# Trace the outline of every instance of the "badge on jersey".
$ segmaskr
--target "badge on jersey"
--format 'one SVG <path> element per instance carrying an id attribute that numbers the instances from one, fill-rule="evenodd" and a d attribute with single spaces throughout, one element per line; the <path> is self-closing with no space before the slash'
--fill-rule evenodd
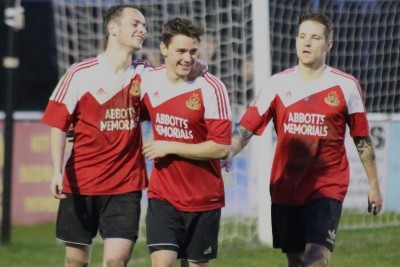
<path id="1" fill-rule="evenodd" d="M 337 92 L 335 91 L 331 91 L 328 95 L 328 96 L 324 98 L 325 103 L 332 107 L 338 106 L 340 101 L 339 100 L 339 96 Z"/>
<path id="2" fill-rule="evenodd" d="M 195 110 L 197 110 L 201 108 L 201 103 L 200 98 L 197 93 L 193 93 L 186 102 L 186 106 L 190 109 Z"/>
<path id="3" fill-rule="evenodd" d="M 136 75 L 132 81 L 131 84 L 130 90 L 130 94 L 132 94 L 134 96 L 140 96 L 141 90 L 140 82 L 141 84 L 140 76 L 138 75 Z"/>

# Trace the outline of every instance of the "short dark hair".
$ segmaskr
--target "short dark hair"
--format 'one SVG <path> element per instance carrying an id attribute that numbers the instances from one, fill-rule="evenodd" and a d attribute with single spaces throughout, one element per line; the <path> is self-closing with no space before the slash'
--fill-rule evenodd
<path id="1" fill-rule="evenodd" d="M 109 36 L 108 28 L 107 27 L 110 22 L 111 21 L 116 20 L 120 18 L 125 8 L 132 8 L 137 10 L 141 12 L 140 8 L 136 5 L 130 4 L 123 4 L 121 5 L 116 5 L 112 6 L 108 9 L 106 11 L 103 16 L 103 29 L 105 45 L 107 44 Z"/>
<path id="2" fill-rule="evenodd" d="M 324 31 L 326 39 L 327 40 L 333 39 L 334 29 L 333 23 L 331 19 L 327 16 L 325 14 L 319 13 L 309 13 L 301 16 L 300 16 L 298 24 L 298 27 L 300 27 L 301 23 L 305 22 L 306 21 L 312 21 L 320 23 L 324 25 L 325 27 L 325 31 Z"/>
<path id="3" fill-rule="evenodd" d="M 202 36 L 206 33 L 203 26 L 195 22 L 188 19 L 182 18 L 175 18 L 170 20 L 166 23 L 164 25 L 162 33 L 163 35 L 163 41 L 167 47 L 170 43 L 172 38 L 176 35 L 184 35 L 189 37 L 194 38 L 200 41 Z"/>

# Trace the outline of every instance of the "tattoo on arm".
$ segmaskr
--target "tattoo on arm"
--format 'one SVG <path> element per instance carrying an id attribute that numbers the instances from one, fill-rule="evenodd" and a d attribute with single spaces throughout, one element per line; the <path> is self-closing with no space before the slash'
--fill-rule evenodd
<path id="1" fill-rule="evenodd" d="M 251 138 L 254 134 L 242 126 L 240 124 L 235 130 L 233 134 L 233 137 L 239 140 L 242 148 L 246 146 L 249 142 Z"/>
<path id="2" fill-rule="evenodd" d="M 374 146 L 370 137 L 368 136 L 366 137 L 354 137 L 354 142 L 355 144 L 360 158 L 363 163 L 374 161 L 375 161 L 375 155 Z"/>

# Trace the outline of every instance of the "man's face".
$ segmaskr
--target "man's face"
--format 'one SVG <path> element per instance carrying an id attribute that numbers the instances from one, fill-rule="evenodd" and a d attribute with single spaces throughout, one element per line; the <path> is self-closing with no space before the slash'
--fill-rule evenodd
<path id="1" fill-rule="evenodd" d="M 198 57 L 199 43 L 197 39 L 193 38 L 183 35 L 177 35 L 172 38 L 170 43 L 167 48 L 166 43 L 161 43 L 160 46 L 161 53 L 165 56 L 165 66 L 166 64 L 168 78 L 173 82 L 179 82 L 186 81 L 189 73 L 194 63 Z"/>
<path id="2" fill-rule="evenodd" d="M 125 8 L 122 14 L 120 21 L 115 22 L 112 28 L 111 34 L 116 34 L 118 43 L 122 46 L 128 47 L 132 52 L 140 50 L 147 35 L 146 24 L 145 19 L 142 13 L 136 9 L 132 8 Z"/>
<path id="3" fill-rule="evenodd" d="M 323 24 L 313 21 L 305 21 L 300 24 L 298 35 L 296 39 L 296 45 L 297 55 L 299 59 L 299 64 L 315 69 L 321 67 L 321 65 L 325 64 L 326 55 L 332 47 L 332 40 L 328 40 L 324 33 L 325 27 Z"/>

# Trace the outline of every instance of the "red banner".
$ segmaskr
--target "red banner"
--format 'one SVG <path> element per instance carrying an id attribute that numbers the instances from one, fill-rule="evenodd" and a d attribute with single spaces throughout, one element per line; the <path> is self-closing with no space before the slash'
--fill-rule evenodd
<path id="1" fill-rule="evenodd" d="M 14 130 L 12 170 L 11 225 L 26 225 L 46 222 L 55 221 L 58 205 L 58 201 L 53 198 L 50 192 L 50 183 L 53 171 L 50 154 L 50 128 L 47 126 L 37 121 L 18 121 L 14 123 Z M 0 161 L 1 181 L 3 181 L 4 153 L 4 135 L 3 133 L 4 123 L 0 121 Z M 1 182 L 0 195 L 2 195 L 3 187 Z"/>

